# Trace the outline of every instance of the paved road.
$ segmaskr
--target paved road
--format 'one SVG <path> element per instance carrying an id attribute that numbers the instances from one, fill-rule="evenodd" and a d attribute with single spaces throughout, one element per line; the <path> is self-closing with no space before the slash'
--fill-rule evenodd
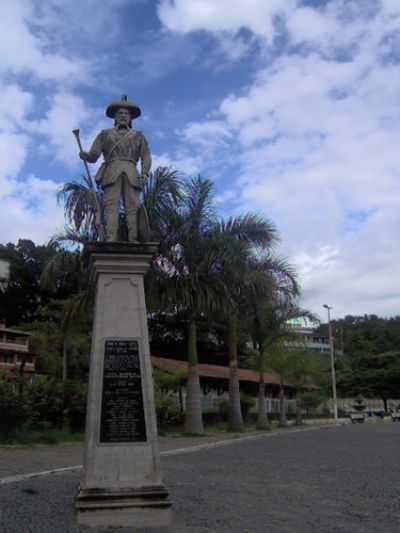
<path id="1" fill-rule="evenodd" d="M 174 502 L 175 522 L 168 533 L 386 533 L 400 533 L 400 424 L 367 424 L 280 435 L 275 437 L 235 443 L 219 448 L 162 458 L 164 477 Z M 79 475 L 75 473 L 61 474 L 0 486 L 0 533 L 75 533 L 79 531 L 74 522 L 72 499 L 76 491 Z M 133 533 L 133 529 L 118 529 L 120 533 Z M 167 533 L 155 528 L 152 533 Z"/>
<path id="2" fill-rule="evenodd" d="M 6 446 L 0 446 L 0 485 L 2 479 L 8 477 L 74 466 L 82 464 L 83 458 L 83 443 L 72 443 L 53 446 L 45 445 L 12 447 Z M 159 437 L 159 445 L 161 452 L 165 452 L 179 448 L 183 448 L 223 441 L 243 436 L 243 434 L 237 433 L 222 433 L 211 436 L 195 437 Z M 327 424 L 326 420 L 306 422 L 307 428 L 313 426 Z M 246 435 L 259 435 L 261 432 L 247 432 Z"/>

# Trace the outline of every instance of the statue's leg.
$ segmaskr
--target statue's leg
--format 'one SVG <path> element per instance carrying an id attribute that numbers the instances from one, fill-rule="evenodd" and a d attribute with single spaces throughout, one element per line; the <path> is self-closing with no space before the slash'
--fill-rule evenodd
<path id="1" fill-rule="evenodd" d="M 114 242 L 118 240 L 118 225 L 119 221 L 118 204 L 121 194 L 121 176 L 114 183 L 104 187 L 104 194 L 103 199 L 106 230 L 106 240 Z"/>
<path id="2" fill-rule="evenodd" d="M 138 241 L 138 229 L 137 218 L 138 210 L 140 206 L 140 191 L 132 186 L 128 181 L 127 177 L 124 177 L 123 190 L 123 200 L 128 230 L 128 238 L 129 242 Z"/>

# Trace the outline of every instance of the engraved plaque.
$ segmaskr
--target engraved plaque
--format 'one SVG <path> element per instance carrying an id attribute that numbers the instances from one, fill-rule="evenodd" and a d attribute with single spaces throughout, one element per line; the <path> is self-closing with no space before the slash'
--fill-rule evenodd
<path id="1" fill-rule="evenodd" d="M 100 443 L 146 442 L 146 430 L 143 401 L 139 354 L 139 344 L 137 340 L 117 340 L 109 339 L 105 341 L 103 384 L 100 431 Z"/>

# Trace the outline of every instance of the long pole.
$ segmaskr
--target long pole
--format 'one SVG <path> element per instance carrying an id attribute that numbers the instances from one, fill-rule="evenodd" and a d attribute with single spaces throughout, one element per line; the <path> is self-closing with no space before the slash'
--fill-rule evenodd
<path id="1" fill-rule="evenodd" d="M 331 368 L 331 372 L 332 392 L 333 400 L 334 418 L 336 425 L 338 422 L 338 409 L 337 400 L 336 381 L 335 368 L 334 347 L 330 311 L 333 308 L 325 304 L 324 306 L 327 310 L 328 314 L 328 324 L 329 334 L 330 350 Z"/>
<path id="2" fill-rule="evenodd" d="M 96 217 L 95 224 L 98 231 L 100 241 L 104 240 L 104 228 L 102 222 L 102 215 L 101 208 L 99 200 L 97 196 L 97 188 L 95 183 L 91 175 L 87 161 L 83 160 L 88 180 L 92 187 L 94 195 L 96 210 Z M 75 137 L 80 151 L 82 152 L 83 150 L 80 138 L 80 130 L 75 128 L 72 132 Z"/>

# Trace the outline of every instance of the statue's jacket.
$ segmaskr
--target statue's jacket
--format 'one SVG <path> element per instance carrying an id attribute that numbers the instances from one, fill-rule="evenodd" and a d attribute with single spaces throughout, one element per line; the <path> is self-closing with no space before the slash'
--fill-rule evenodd
<path id="1" fill-rule="evenodd" d="M 96 175 L 96 182 L 103 187 L 113 184 L 122 174 L 126 175 L 129 182 L 135 188 L 141 189 L 143 185 L 143 179 L 147 176 L 150 171 L 151 165 L 151 156 L 147 141 L 141 132 L 131 129 L 122 133 L 115 128 L 109 128 L 101 131 L 95 139 L 87 157 L 88 162 L 93 163 L 97 161 L 102 153 L 105 161 L 100 167 Z M 140 159 L 141 163 L 141 175 L 138 174 L 137 168 L 137 164 Z"/>

